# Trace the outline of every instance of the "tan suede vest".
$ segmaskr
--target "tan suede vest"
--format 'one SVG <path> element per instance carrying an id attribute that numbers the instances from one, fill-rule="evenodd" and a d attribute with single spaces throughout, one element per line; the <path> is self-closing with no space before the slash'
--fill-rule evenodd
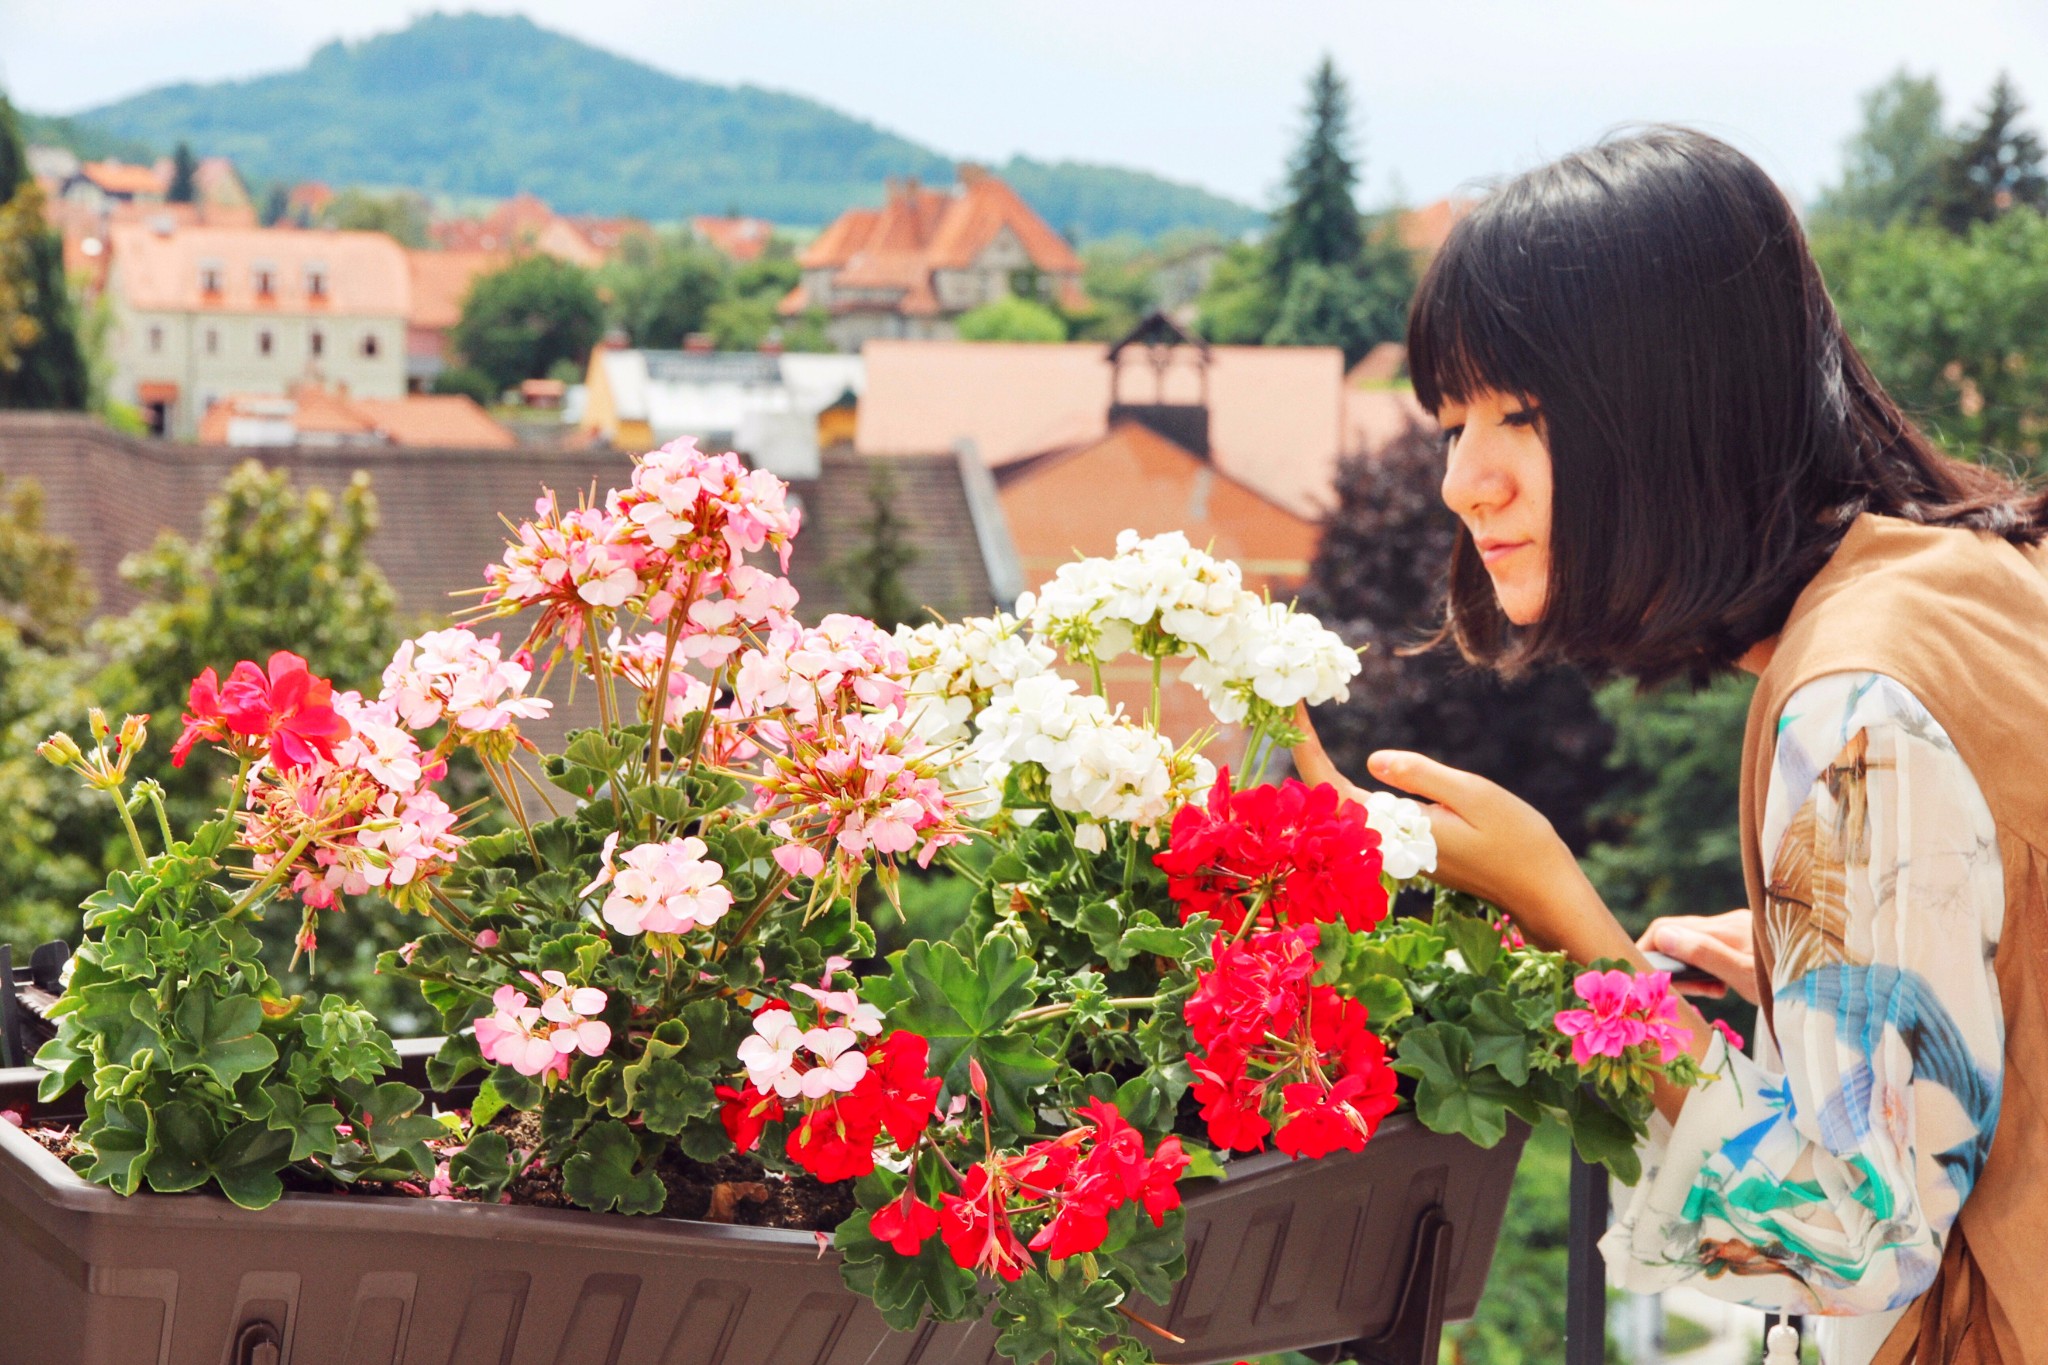
<path id="1" fill-rule="evenodd" d="M 1895 679 L 1912 692 L 1947 732 L 1982 789 L 1996 823 L 2008 904 L 1995 964 L 2006 1028 L 2006 1055 L 2000 1116 L 1988 1160 L 1951 1231 L 1936 1281 L 1907 1312 L 1875 1359 L 1882 1365 L 2048 1365 L 2048 664 L 2048 552 L 2022 551 L 1993 536 L 1865 515 L 1798 599 L 1758 686 L 1748 717 L 1741 788 L 1742 848 L 1751 909 L 1761 917 L 1765 898 L 1761 822 L 1781 712 L 1798 687 L 1830 672 L 1875 671 Z M 1768 1013 L 1770 970 L 1758 935 L 1759 984 Z"/>

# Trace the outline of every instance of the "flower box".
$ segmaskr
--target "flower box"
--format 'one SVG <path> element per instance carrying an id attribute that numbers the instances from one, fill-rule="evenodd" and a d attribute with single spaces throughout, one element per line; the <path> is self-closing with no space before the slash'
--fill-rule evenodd
<path id="1" fill-rule="evenodd" d="M 213 1195 L 121 1196 L 85 1182 L 18 1128 L 0 1122 L 0 1339 L 9 1358 L 51 1365 L 476 1365 L 532 1361 L 579 1365 L 627 1361 L 664 1365 L 979 1365 L 994 1356 L 994 1330 L 985 1322 L 928 1325 L 909 1334 L 889 1331 L 871 1303 L 843 1286 L 837 1257 L 812 1234 L 496 1205 L 295 1194 L 258 1213 Z M 1269 1351 L 1334 1349 L 1329 1358 L 1357 1356 L 1394 1323 L 1408 1293 L 1407 1340 L 1362 1359 L 1434 1363 L 1441 1321 L 1470 1316 L 1482 1291 L 1525 1129 L 1518 1125 L 1492 1150 L 1426 1129 L 1405 1114 L 1388 1119 L 1366 1150 L 1297 1163 L 1273 1152 L 1231 1163 L 1229 1179 L 1189 1190 L 1188 1271 L 1169 1307 L 1137 1310 L 1187 1341 L 1157 1349 L 1164 1362 L 1226 1361 Z M 1441 1292 L 1432 1306 L 1427 1272 L 1407 1290 L 1418 1237 L 1434 1209 L 1449 1229 Z M 0 1104 L 28 1098 L 0 1072 Z"/>

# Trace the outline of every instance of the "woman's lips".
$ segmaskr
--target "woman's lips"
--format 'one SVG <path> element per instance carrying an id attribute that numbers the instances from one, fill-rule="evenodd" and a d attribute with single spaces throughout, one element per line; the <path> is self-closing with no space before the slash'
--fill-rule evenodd
<path id="1" fill-rule="evenodd" d="M 1485 565 L 1490 568 L 1498 564 L 1516 551 L 1532 543 L 1526 540 L 1516 541 L 1496 541 L 1488 540 L 1475 542 Z"/>

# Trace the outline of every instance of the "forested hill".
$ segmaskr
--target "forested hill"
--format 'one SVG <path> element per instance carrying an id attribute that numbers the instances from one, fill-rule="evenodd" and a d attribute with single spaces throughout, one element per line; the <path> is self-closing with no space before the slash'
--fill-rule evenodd
<path id="1" fill-rule="evenodd" d="M 809 99 L 750 86 L 728 86 L 676 77 L 514 17 L 430 14 L 400 32 L 322 47 L 299 69 L 242 81 L 167 86 L 74 116 L 78 126 L 165 149 L 182 138 L 199 153 L 231 156 L 251 183 L 302 179 L 494 197 L 529 189 L 565 212 L 636 215 L 657 221 L 733 210 L 791 224 L 823 224 L 853 203 L 879 203 L 885 176 L 908 175 L 950 184 L 953 164 L 942 154 Z M 1046 164 L 1019 159 L 999 168 L 1056 228 L 1089 237 L 1200 226 L 1237 234 L 1262 220 L 1250 206 L 1138 171 L 1073 163 Z"/>

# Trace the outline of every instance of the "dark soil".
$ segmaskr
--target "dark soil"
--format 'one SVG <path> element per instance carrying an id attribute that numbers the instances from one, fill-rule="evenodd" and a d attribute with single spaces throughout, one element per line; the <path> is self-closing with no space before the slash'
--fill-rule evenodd
<path id="1" fill-rule="evenodd" d="M 689 1220 L 734 1223 L 738 1225 L 829 1232 L 853 1212 L 856 1206 L 851 1182 L 825 1184 L 806 1174 L 793 1177 L 770 1171 L 753 1156 L 731 1153 L 712 1163 L 699 1163 L 671 1147 L 661 1158 L 656 1170 L 668 1193 L 662 1216 Z M 541 1207 L 574 1207 L 563 1192 L 559 1168 L 532 1168 L 510 1187 L 511 1203 Z M 538 1117 L 522 1113 L 494 1124 L 519 1148 L 530 1148 L 538 1138 Z"/>
<path id="2" fill-rule="evenodd" d="M 68 1162 L 78 1151 L 75 1142 L 75 1130 L 68 1127 L 57 1128 L 29 1127 L 24 1130 L 28 1136 L 53 1155 Z"/>

